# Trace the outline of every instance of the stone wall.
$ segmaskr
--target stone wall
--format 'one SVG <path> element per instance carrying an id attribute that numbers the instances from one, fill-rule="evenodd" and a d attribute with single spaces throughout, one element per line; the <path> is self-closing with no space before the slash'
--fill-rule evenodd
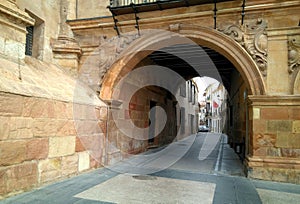
<path id="1" fill-rule="evenodd" d="M 236 150 L 236 146 L 239 145 L 240 149 L 239 153 L 243 158 L 247 153 L 245 152 L 246 148 L 246 139 L 249 135 L 246 135 L 246 123 L 248 123 L 246 116 L 247 106 L 248 106 L 246 98 L 247 96 L 247 89 L 244 81 L 236 70 L 231 75 L 231 80 L 232 82 L 229 95 L 229 118 L 227 119 L 228 129 L 228 141 L 232 148 Z"/>
<path id="2" fill-rule="evenodd" d="M 52 62 L 53 56 L 51 45 L 52 41 L 58 37 L 60 25 L 61 20 L 59 15 L 61 6 L 61 1 L 59 0 L 46 1 L 42 0 L 36 0 L 33 4 L 28 4 L 28 1 L 24 0 L 16 0 L 16 3 L 20 10 L 26 11 L 31 17 L 35 19 L 35 30 L 39 25 L 39 29 L 34 31 L 36 40 L 35 44 L 38 44 L 39 47 L 34 54 L 34 57 L 47 62 Z"/>
<path id="3" fill-rule="evenodd" d="M 299 124 L 300 116 L 299 97 L 293 96 L 284 96 L 286 97 L 274 96 L 268 97 L 261 96 L 263 97 L 250 97 L 249 101 L 252 107 L 250 111 L 250 118 L 252 126 L 252 136 L 250 146 L 250 155 L 254 155 L 248 159 L 247 163 L 249 167 L 249 176 L 254 178 L 272 180 L 295 183 L 300 183 L 300 166 L 299 162 L 300 152 L 300 139 Z"/>
<path id="4" fill-rule="evenodd" d="M 74 175 L 87 170 L 101 166 L 102 157 L 105 153 L 104 140 L 106 129 L 106 105 L 98 99 L 97 95 L 82 84 L 69 76 L 61 69 L 52 65 L 30 58 L 26 58 L 22 65 L 4 59 L 0 59 L 0 82 L 0 152 L 1 150 L 0 159 L 0 196 L 6 196 L 36 187 L 48 182 L 52 182 L 56 180 Z"/>

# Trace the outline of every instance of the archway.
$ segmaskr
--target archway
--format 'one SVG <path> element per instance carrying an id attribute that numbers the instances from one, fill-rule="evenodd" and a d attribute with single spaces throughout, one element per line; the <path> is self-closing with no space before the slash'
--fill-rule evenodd
<path id="1" fill-rule="evenodd" d="M 143 33 L 141 37 L 133 42 L 123 51 L 118 59 L 111 67 L 103 78 L 102 87 L 100 94 L 100 98 L 106 100 L 110 100 L 114 99 L 113 94 L 116 93 L 121 94 L 116 89 L 117 85 L 122 78 L 140 65 L 143 65 L 144 61 L 143 60 L 155 52 L 167 47 L 180 44 L 188 43 L 187 39 L 191 40 L 203 48 L 206 47 L 211 50 L 220 54 L 230 61 L 240 75 L 240 77 L 245 84 L 247 91 L 247 95 L 265 95 L 265 87 L 263 77 L 256 64 L 244 48 L 239 44 L 229 37 L 215 30 L 209 28 L 190 26 L 192 25 L 178 25 L 178 29 L 176 29 L 176 33 L 158 30 L 152 30 L 151 32 Z M 251 129 L 251 125 L 247 124 L 249 120 L 248 115 L 247 103 L 246 102 L 242 105 L 246 107 L 241 110 L 245 112 L 246 129 L 243 134 L 249 139 L 249 131 L 247 128 Z M 186 80 L 188 80 L 190 76 L 186 76 Z"/>
<path id="2" fill-rule="evenodd" d="M 256 64 L 251 57 L 242 46 L 237 43 L 231 38 L 217 31 L 210 28 L 188 25 L 179 25 L 178 29 L 176 32 L 183 36 L 191 39 L 198 44 L 204 46 L 208 47 L 218 52 L 224 56 L 234 65 L 241 75 L 249 90 L 249 95 L 263 95 L 266 93 L 266 89 L 262 74 L 260 72 Z M 142 59 L 153 52 L 153 50 L 157 50 L 171 44 L 169 42 L 178 38 L 178 34 L 172 35 L 168 32 L 162 32 L 159 30 L 155 30 L 144 34 L 138 39 L 130 44 L 130 46 L 122 52 L 118 60 L 113 64 L 104 77 L 100 94 L 100 98 L 104 100 L 110 100 L 112 95 L 112 91 L 115 85 L 123 75 L 127 73 L 135 67 L 139 63 L 138 59 Z"/>

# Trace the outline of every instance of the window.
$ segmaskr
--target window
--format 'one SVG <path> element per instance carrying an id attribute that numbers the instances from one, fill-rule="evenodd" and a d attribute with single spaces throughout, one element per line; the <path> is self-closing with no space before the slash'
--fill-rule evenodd
<path id="1" fill-rule="evenodd" d="M 34 26 L 30 26 L 26 28 L 27 32 L 26 37 L 25 54 L 29 56 L 31 56 L 41 60 L 43 59 L 44 45 L 44 30 L 45 24 L 44 26 L 44 21 L 35 15 L 31 12 L 26 9 L 25 11 L 34 19 L 35 19 L 35 24 Z"/>
<path id="2" fill-rule="evenodd" d="M 180 126 L 181 132 L 180 130 L 181 134 L 183 134 L 185 133 L 185 109 L 186 108 L 182 107 L 180 109 Z"/>
<path id="3" fill-rule="evenodd" d="M 195 85 L 192 85 L 192 104 L 194 105 L 196 101 L 196 92 Z"/>
<path id="4" fill-rule="evenodd" d="M 26 35 L 26 41 L 25 54 L 31 56 L 32 56 L 33 39 L 33 33 L 34 27 L 32 26 L 28 26 L 30 27 L 26 27 L 27 34 Z"/>
<path id="5" fill-rule="evenodd" d="M 193 85 L 191 81 L 188 81 L 188 101 L 191 102 L 192 102 L 192 98 L 193 96 L 192 91 L 193 93 L 192 88 Z"/>
<path id="6" fill-rule="evenodd" d="M 186 82 L 185 82 L 181 84 L 180 89 L 180 96 L 185 97 L 186 97 Z"/>

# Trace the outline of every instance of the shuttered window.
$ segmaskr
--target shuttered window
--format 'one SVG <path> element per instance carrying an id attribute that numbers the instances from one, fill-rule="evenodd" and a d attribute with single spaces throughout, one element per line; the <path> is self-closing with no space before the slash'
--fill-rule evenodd
<path id="1" fill-rule="evenodd" d="M 34 27 L 32 26 L 30 26 L 26 28 L 27 32 L 26 37 L 26 43 L 25 54 L 31 56 L 32 56 L 33 39 L 33 33 Z"/>

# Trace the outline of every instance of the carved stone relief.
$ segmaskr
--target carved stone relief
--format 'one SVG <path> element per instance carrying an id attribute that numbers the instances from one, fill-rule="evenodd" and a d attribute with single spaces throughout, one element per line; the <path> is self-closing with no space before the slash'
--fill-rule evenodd
<path id="1" fill-rule="evenodd" d="M 118 59 L 118 57 L 122 52 L 128 45 L 139 37 L 138 35 L 134 34 L 128 34 L 130 35 L 125 35 L 119 36 L 121 37 L 116 36 L 106 41 L 103 37 L 101 40 L 100 51 L 99 50 L 100 56 L 100 62 L 99 67 L 100 73 L 100 78 L 99 85 L 103 84 L 102 83 L 102 80 L 104 76 L 113 63 Z"/>
<path id="2" fill-rule="evenodd" d="M 300 36 L 298 40 L 296 37 L 292 37 L 294 38 L 290 38 L 288 42 L 288 60 L 289 68 L 289 72 L 291 75 L 294 71 L 299 70 L 300 66 Z"/>
<path id="3" fill-rule="evenodd" d="M 116 36 L 112 38 L 108 39 L 104 36 L 100 36 L 100 43 L 99 47 L 94 50 L 90 53 L 88 55 L 81 63 L 80 71 L 78 76 L 81 81 L 89 85 L 94 91 L 99 92 L 102 86 L 103 78 L 107 72 L 110 67 L 117 61 L 119 56 L 126 47 L 132 42 L 140 36 L 133 34 L 128 34 L 126 35 Z"/>
<path id="4" fill-rule="evenodd" d="M 267 43 L 268 41 L 266 33 L 267 23 L 262 19 L 258 19 L 258 20 L 246 22 L 243 26 L 239 25 L 232 24 L 226 25 L 221 26 L 218 30 L 229 36 L 245 48 L 245 50 L 249 53 L 256 63 L 264 77 L 267 75 Z"/>

